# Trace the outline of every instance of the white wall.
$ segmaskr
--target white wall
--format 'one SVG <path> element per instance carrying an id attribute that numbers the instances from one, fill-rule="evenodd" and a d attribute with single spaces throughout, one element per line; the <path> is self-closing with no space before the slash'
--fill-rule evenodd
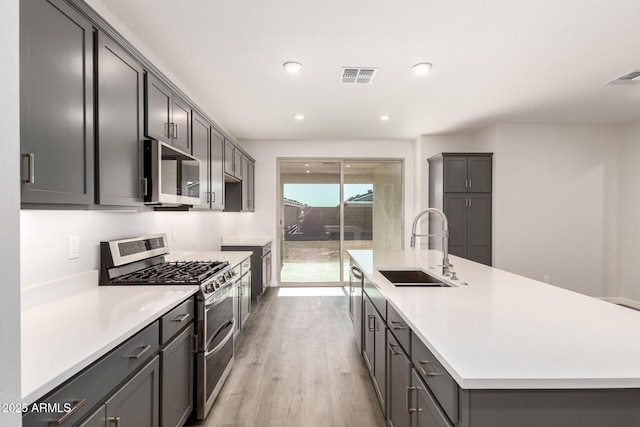
<path id="1" fill-rule="evenodd" d="M 289 140 L 285 141 L 273 140 L 240 140 L 240 145 L 249 152 L 256 161 L 256 197 L 256 209 L 254 213 L 240 213 L 238 219 L 238 229 L 240 235 L 264 235 L 272 238 L 274 242 L 274 253 L 278 254 L 277 217 L 277 158 L 383 158 L 404 159 L 405 176 L 404 183 L 405 204 L 404 208 L 405 238 L 405 246 L 409 243 L 408 231 L 417 206 L 413 206 L 414 142 L 409 140 L 361 140 L 335 141 Z M 274 278 L 277 277 L 275 269 L 280 263 L 274 260 Z"/>
<path id="2" fill-rule="evenodd" d="M 620 154 L 620 163 L 618 219 L 619 228 L 618 239 L 618 261 L 617 266 L 620 289 L 620 302 L 628 304 L 640 309 L 640 277 L 638 273 L 638 265 L 640 265 L 640 200 L 638 188 L 640 184 L 640 122 L 629 125 L 625 129 L 625 135 Z"/>
<path id="3" fill-rule="evenodd" d="M 23 288 L 81 273 L 99 268 L 99 241 L 111 240 L 161 232 L 167 233 L 171 251 L 194 250 L 219 250 L 220 246 L 221 233 L 236 234 L 236 213 L 204 212 L 159 212 L 147 211 L 140 213 L 130 212 L 62 211 L 30 210 L 22 210 L 21 215 L 21 232 L 22 236 L 21 259 L 21 284 Z M 80 258 L 68 260 L 68 246 L 67 239 L 69 235 L 80 235 Z"/>
<path id="4" fill-rule="evenodd" d="M 0 67 L 0 80 L 3 86 L 2 95 L 0 99 L 0 115 L 3 119 L 3 128 L 0 143 L 0 192 L 2 199 L 0 208 L 0 403 L 15 403 L 21 401 L 20 322 L 20 277 L 19 264 L 20 260 L 19 247 L 20 243 L 19 210 L 20 206 L 19 179 L 19 127 L 19 0 L 3 0 L 0 4 L 0 39 L 4 40 L 2 67 Z M 20 413 L 5 413 L 0 411 L 0 425 L 10 427 L 21 425 Z"/>
<path id="5" fill-rule="evenodd" d="M 617 297 L 617 239 L 618 161 L 623 132 L 621 126 L 589 125 L 540 125 L 498 124 L 494 134 L 493 129 L 478 135 L 479 146 L 494 146 L 494 266 L 509 271 L 542 281 L 547 275 L 552 284 L 596 297 Z"/>

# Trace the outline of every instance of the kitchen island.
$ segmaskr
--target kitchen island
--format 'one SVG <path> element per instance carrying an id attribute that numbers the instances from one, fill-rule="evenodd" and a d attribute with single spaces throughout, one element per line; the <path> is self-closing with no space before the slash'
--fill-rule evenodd
<path id="1" fill-rule="evenodd" d="M 458 404 L 447 421 L 460 426 L 501 426 L 640 425 L 640 312 L 453 256 L 449 258 L 459 279 L 454 281 L 441 275 L 442 252 L 421 250 L 393 251 L 349 250 L 352 262 L 363 273 L 372 293 L 379 292 L 387 303 L 388 313 L 380 313 L 382 317 L 395 312 L 412 332 L 412 339 L 408 353 L 420 346 L 425 346 L 456 384 Z M 418 268 L 454 285 L 450 287 L 397 287 L 387 280 L 378 270 L 404 270 Z"/>

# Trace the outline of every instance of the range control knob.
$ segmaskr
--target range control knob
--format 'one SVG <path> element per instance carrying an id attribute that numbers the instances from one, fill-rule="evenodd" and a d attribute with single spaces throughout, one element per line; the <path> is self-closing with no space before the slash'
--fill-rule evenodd
<path id="1" fill-rule="evenodd" d="M 205 293 L 209 293 L 214 291 L 214 287 L 212 283 L 205 285 Z"/>

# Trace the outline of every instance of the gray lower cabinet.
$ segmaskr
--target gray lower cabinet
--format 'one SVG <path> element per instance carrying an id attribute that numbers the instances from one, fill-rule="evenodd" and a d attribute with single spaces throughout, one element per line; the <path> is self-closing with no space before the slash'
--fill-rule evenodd
<path id="1" fill-rule="evenodd" d="M 373 382 L 376 393 L 380 403 L 383 415 L 386 415 L 386 331 L 387 329 L 384 317 L 377 311 L 366 293 L 363 298 L 364 302 L 364 323 L 363 354 L 368 369 Z"/>
<path id="2" fill-rule="evenodd" d="M 271 241 L 268 244 L 261 246 L 236 244 L 232 245 L 223 244 L 221 247 L 222 251 L 252 251 L 251 262 L 251 300 L 258 301 L 271 283 L 271 255 Z"/>
<path id="3" fill-rule="evenodd" d="M 245 326 L 251 311 L 251 279 L 252 275 L 251 264 L 251 257 L 249 257 L 240 264 L 233 268 L 236 273 L 233 292 L 234 304 L 233 308 L 234 312 L 234 319 L 235 323 L 234 328 L 234 336 L 237 336 Z"/>
<path id="4" fill-rule="evenodd" d="M 178 96 L 166 85 L 154 75 L 147 72 L 145 75 L 145 132 L 146 136 L 171 144 L 180 150 L 191 153 L 191 108 L 189 104 Z"/>
<path id="5" fill-rule="evenodd" d="M 388 386 L 388 393 L 387 398 L 388 406 L 387 416 L 388 424 L 393 427 L 405 427 L 410 426 L 409 397 L 411 382 L 411 362 L 396 339 L 391 332 L 387 332 L 388 348 L 387 356 L 388 366 L 387 378 Z"/>
<path id="6" fill-rule="evenodd" d="M 98 170 L 97 203 L 104 205 L 138 206 L 143 204 L 143 191 L 144 193 L 142 158 L 144 90 L 144 72 L 141 64 L 137 61 L 114 41 L 103 33 L 97 33 L 98 43 L 97 73 L 98 87 L 98 121 L 96 165 Z"/>
<path id="7" fill-rule="evenodd" d="M 249 259 L 242 263 L 242 276 L 240 282 L 239 309 L 240 327 L 244 328 L 250 314 L 251 308 L 251 278 L 252 274 L 251 269 L 250 259 Z"/>
<path id="8" fill-rule="evenodd" d="M 161 371 L 161 427 L 170 427 L 183 426 L 187 420 L 193 408 L 193 389 L 194 365 L 192 335 L 192 327 L 189 326 L 169 344 L 160 351 Z"/>
<path id="9" fill-rule="evenodd" d="M 411 387 L 407 394 L 409 402 L 408 405 L 408 411 L 411 411 L 411 427 L 454 427 L 437 403 L 428 388 L 417 374 L 415 370 L 411 369 Z"/>
<path id="10" fill-rule="evenodd" d="M 492 264 L 492 244 L 491 239 L 492 225 L 492 153 L 441 153 L 429 159 L 429 207 L 441 209 L 449 220 L 449 253 L 488 265 Z M 441 228 L 440 220 L 433 215 L 429 220 L 429 227 L 432 233 L 437 234 Z M 430 247 L 440 248 L 441 238 L 437 236 L 429 239 Z"/>
<path id="11" fill-rule="evenodd" d="M 21 176 L 21 203 L 68 204 L 94 204 L 94 30 L 92 24 L 62 0 L 31 0 L 20 2 L 20 56 Z"/>
<path id="12" fill-rule="evenodd" d="M 156 356 L 153 360 L 110 398 L 106 403 L 106 422 L 116 426 L 134 426 L 159 427 L 159 393 L 160 373 L 159 356 Z"/>
<path id="13" fill-rule="evenodd" d="M 160 404 L 158 398 L 160 370 L 159 356 L 156 356 L 153 360 L 117 391 L 85 421 L 81 423 L 79 427 L 156 427 L 160 425 L 158 413 Z"/>

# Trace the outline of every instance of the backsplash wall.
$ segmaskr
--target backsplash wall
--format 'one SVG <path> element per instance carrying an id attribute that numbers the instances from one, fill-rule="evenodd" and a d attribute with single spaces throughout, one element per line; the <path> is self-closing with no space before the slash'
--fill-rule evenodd
<path id="1" fill-rule="evenodd" d="M 148 234 L 167 233 L 170 251 L 211 250 L 219 250 L 222 236 L 237 234 L 238 213 L 204 212 L 158 212 L 147 210 L 140 212 L 131 212 L 20 210 L 21 248 L 21 289 L 85 272 L 99 268 L 99 242 Z M 80 237 L 80 256 L 76 259 L 68 260 L 68 238 L 72 234 Z"/>

